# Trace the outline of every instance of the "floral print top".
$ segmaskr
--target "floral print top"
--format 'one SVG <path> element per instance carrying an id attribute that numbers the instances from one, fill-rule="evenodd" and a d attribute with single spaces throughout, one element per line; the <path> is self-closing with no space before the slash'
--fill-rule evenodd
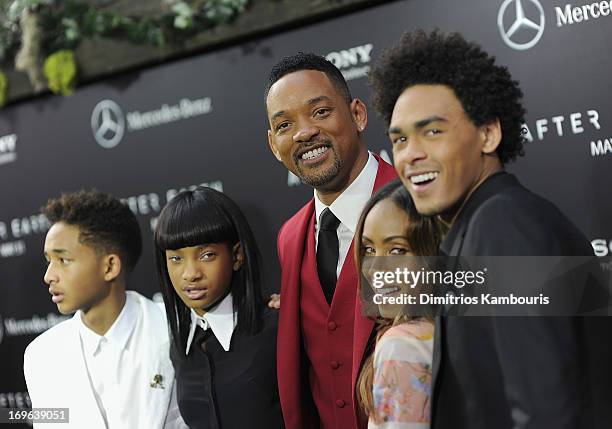
<path id="1" fill-rule="evenodd" d="M 373 396 L 376 413 L 369 417 L 368 429 L 430 429 L 430 423 L 431 383 L 432 379 L 431 367 L 432 363 L 434 327 L 431 322 L 423 320 L 418 320 L 391 327 L 380 339 L 376 345 L 374 355 L 374 367 Z"/>

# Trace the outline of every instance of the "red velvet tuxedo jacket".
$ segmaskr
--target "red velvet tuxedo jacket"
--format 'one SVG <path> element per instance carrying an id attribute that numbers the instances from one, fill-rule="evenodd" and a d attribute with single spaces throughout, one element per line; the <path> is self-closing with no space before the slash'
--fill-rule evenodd
<path id="1" fill-rule="evenodd" d="M 358 422 L 357 411 L 353 405 L 356 380 L 358 376 L 364 352 L 374 325 L 373 321 L 363 316 L 357 292 L 358 279 L 355 266 L 352 243 L 342 268 L 331 307 L 327 306 L 318 280 L 314 251 L 314 228 L 315 206 L 313 198 L 281 227 L 278 237 L 278 252 L 282 271 L 281 294 L 281 305 L 277 343 L 278 377 L 280 397 L 285 424 L 288 429 L 318 428 L 322 422 L 326 428 L 344 429 L 364 426 L 368 422 Z M 394 168 L 375 155 L 379 164 L 374 186 L 374 191 L 397 177 Z M 313 371 L 317 373 L 317 383 L 311 387 L 308 375 L 313 376 Z M 321 391 L 333 391 L 334 398 L 322 397 Z M 314 403 L 323 404 L 318 411 Z M 309 316 L 304 318 L 302 312 L 306 312 Z M 323 384 L 327 389 L 320 389 Z M 361 211 L 362 206 L 355 209 Z"/>

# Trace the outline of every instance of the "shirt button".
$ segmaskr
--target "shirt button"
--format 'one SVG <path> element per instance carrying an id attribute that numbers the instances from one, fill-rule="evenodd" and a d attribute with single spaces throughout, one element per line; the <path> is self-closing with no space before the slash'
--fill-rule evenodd
<path id="1" fill-rule="evenodd" d="M 340 400 L 336 400 L 336 404 L 339 408 L 343 408 L 346 404 L 344 400 L 338 399 Z"/>
<path id="2" fill-rule="evenodd" d="M 337 328 L 337 324 L 333 321 L 332 321 L 328 323 L 328 326 L 327 324 L 329 330 L 333 331 Z"/>
<path id="3" fill-rule="evenodd" d="M 331 368 L 334 369 L 338 369 L 340 365 L 340 363 L 336 361 L 331 361 L 330 364 Z"/>

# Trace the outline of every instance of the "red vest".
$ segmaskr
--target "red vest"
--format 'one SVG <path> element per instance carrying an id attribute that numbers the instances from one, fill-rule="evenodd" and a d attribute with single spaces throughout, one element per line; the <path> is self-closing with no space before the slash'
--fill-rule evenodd
<path id="1" fill-rule="evenodd" d="M 314 212 L 308 230 L 300 278 L 302 292 L 300 300 L 301 323 L 304 347 L 309 360 L 308 375 L 313 398 L 318 411 L 322 429 L 354 429 L 354 417 L 352 403 L 352 369 L 354 311 L 356 298 L 355 287 L 357 280 L 353 259 L 353 245 L 351 245 L 339 277 L 330 308 L 323 293 L 317 273 L 315 243 Z"/>
<path id="2" fill-rule="evenodd" d="M 356 412 L 353 408 L 355 387 L 365 349 L 374 324 L 372 320 L 362 316 L 360 301 L 356 298 L 357 284 L 352 246 L 345 260 L 330 310 L 325 300 L 318 280 L 314 251 L 314 200 L 311 200 L 282 226 L 278 236 L 278 252 L 282 271 L 281 292 L 282 297 L 277 342 L 277 369 L 280 398 L 286 429 L 300 429 L 324 427 L 343 428 L 366 427 L 368 421 L 357 421 Z M 374 191 L 397 177 L 393 167 L 375 155 L 379 165 L 374 187 Z M 344 406 L 340 406 L 340 400 L 345 402 Z"/>

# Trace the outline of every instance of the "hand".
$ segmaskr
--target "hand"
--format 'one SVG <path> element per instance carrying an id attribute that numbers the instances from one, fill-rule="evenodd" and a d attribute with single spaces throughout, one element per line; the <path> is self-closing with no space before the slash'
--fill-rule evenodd
<path id="1" fill-rule="evenodd" d="M 276 309 L 280 309 L 280 303 L 281 295 L 279 294 L 271 294 L 270 296 L 270 300 L 268 303 L 268 307 Z"/>

